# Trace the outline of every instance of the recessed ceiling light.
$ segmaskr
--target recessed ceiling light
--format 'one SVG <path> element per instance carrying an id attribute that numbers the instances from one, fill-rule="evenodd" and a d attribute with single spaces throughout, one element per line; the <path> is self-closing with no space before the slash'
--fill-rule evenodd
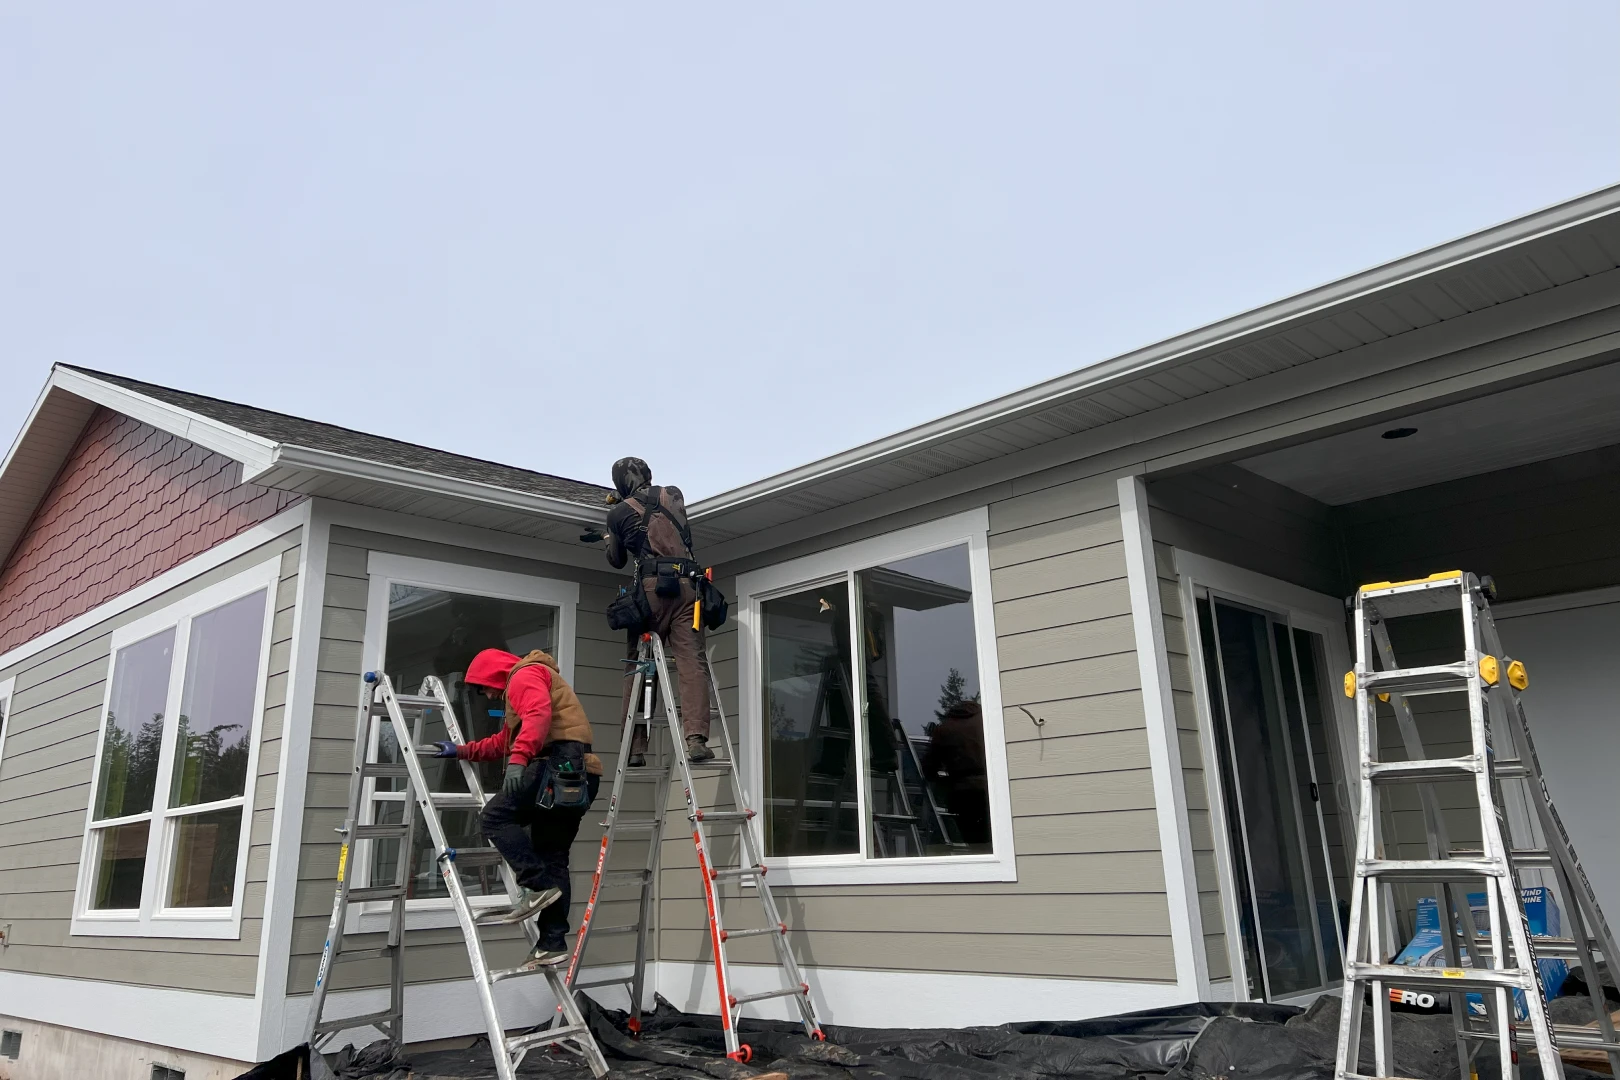
<path id="1" fill-rule="evenodd" d="M 1397 427 L 1385 431 L 1381 434 L 1381 438 L 1387 440 L 1403 439 L 1415 435 L 1418 429 L 1411 427 Z"/>

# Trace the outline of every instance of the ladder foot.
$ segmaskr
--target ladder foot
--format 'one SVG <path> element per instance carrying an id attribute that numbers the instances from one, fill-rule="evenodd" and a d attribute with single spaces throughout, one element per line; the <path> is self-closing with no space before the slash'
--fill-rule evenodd
<path id="1" fill-rule="evenodd" d="M 742 1043 L 737 1051 L 729 1053 L 727 1057 L 732 1060 L 745 1064 L 751 1061 L 752 1057 L 752 1050 L 750 1044 Z"/>

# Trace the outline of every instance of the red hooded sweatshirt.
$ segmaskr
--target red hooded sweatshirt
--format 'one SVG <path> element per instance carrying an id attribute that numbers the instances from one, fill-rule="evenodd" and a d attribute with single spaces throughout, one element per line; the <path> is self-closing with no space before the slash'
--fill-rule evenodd
<path id="1" fill-rule="evenodd" d="M 458 747 L 458 757 L 475 761 L 497 760 L 509 754 L 510 763 L 526 766 L 537 756 L 549 733 L 552 717 L 551 693 L 552 671 L 546 664 L 536 663 L 523 668 L 508 686 L 508 677 L 521 658 L 505 650 L 487 649 L 478 653 L 471 662 L 464 678 L 467 683 L 505 691 L 505 709 L 520 720 L 515 739 L 508 746 L 508 729 L 504 724 L 494 735 Z"/>

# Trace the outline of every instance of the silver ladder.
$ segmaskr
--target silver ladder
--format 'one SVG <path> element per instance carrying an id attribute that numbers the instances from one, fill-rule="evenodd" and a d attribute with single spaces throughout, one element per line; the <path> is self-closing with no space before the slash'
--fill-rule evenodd
<path id="1" fill-rule="evenodd" d="M 448 794 L 432 791 L 423 772 L 419 747 L 425 716 L 438 710 L 450 740 L 459 745 L 465 741 L 441 681 L 430 676 L 415 697 L 396 694 L 387 675 L 367 673 L 356 739 L 349 805 L 344 827 L 332 914 L 318 971 L 304 1039 L 314 1050 L 341 1031 L 373 1026 L 397 1046 L 404 1044 L 404 918 L 412 865 L 415 818 L 409 807 L 414 801 L 428 830 L 437 866 L 443 878 L 463 935 L 499 1080 L 511 1080 L 527 1052 L 537 1046 L 558 1045 L 582 1057 L 597 1078 L 607 1075 L 607 1065 L 572 994 L 568 992 L 555 964 L 490 970 L 479 929 L 499 923 L 504 910 L 474 915 L 461 880 L 460 867 L 495 865 L 510 901 L 515 905 L 521 892 L 510 869 L 492 848 L 458 849 L 449 845 L 439 813 L 446 809 L 481 810 L 487 800 L 472 762 L 459 760 L 468 791 Z M 322 1017 L 333 970 L 339 962 L 387 958 L 391 966 L 390 1007 L 373 1013 L 328 1019 Z M 561 1022 L 545 1030 L 509 1037 L 495 1001 L 494 985 L 503 980 L 543 974 L 557 1003 Z M 392 912 L 384 946 L 346 951 L 343 940 L 349 903 L 387 900 Z M 354 888 L 349 870 L 356 842 L 394 839 L 400 844 L 394 882 Z M 404 781 L 403 822 L 395 824 L 361 824 L 367 780 Z M 381 721 L 390 721 L 398 749 L 398 761 L 373 760 L 372 732 Z M 533 919 L 523 924 L 531 945 L 538 939 Z"/>
<path id="2" fill-rule="evenodd" d="M 1356 855 L 1336 1070 L 1341 1080 L 1393 1076 L 1390 987 L 1433 990 L 1450 998 L 1461 1076 L 1468 1077 L 1480 1045 L 1495 1042 L 1504 1078 L 1519 1076 L 1518 1047 L 1534 1047 L 1544 1077 L 1563 1079 L 1561 1047 L 1600 1051 L 1620 1074 L 1620 1048 L 1594 961 L 1600 953 L 1612 966 L 1620 958 L 1600 907 L 1547 792 L 1519 695 L 1529 685 L 1525 665 L 1504 656 L 1489 605 L 1495 591 L 1489 579 L 1453 570 L 1415 580 L 1364 585 L 1353 598 L 1356 666 L 1345 678 L 1345 692 L 1356 700 L 1360 770 Z M 1387 962 L 1398 944 L 1389 938 L 1393 900 L 1388 886 L 1436 885 L 1444 967 L 1410 967 Z M 1455 662 L 1403 668 L 1398 666 L 1388 633 L 1388 619 L 1451 611 L 1461 619 L 1463 657 Z M 1458 694 L 1466 696 L 1470 741 L 1468 754 L 1449 758 L 1427 758 L 1408 699 L 1423 694 Z M 1594 1022 L 1587 1026 L 1550 1024 L 1537 956 L 1579 961 L 1589 986 Z M 1387 787 L 1417 783 L 1428 846 L 1427 859 L 1391 858 L 1381 802 Z M 1453 849 L 1433 784 L 1447 781 L 1472 783 L 1479 806 L 1481 848 Z M 1521 870 L 1550 872 L 1570 936 L 1532 939 L 1523 903 Z M 1380 700 L 1391 706 L 1406 759 L 1380 760 L 1377 705 Z M 1359 1072 L 1364 985 L 1371 988 L 1376 1074 Z M 1487 926 L 1478 926 L 1467 897 L 1469 885 L 1484 885 Z M 1466 998 L 1477 992 L 1485 1006 L 1485 1017 L 1472 1016 Z M 1529 1030 L 1523 1030 L 1516 1017 L 1515 992 L 1523 999 Z M 1514 785 L 1515 800 L 1507 799 L 1503 785 Z"/>
<path id="3" fill-rule="evenodd" d="M 682 787 L 703 888 L 723 1032 L 729 1059 L 746 1063 L 752 1058 L 752 1048 L 740 1040 L 737 1028 L 742 1008 L 754 1002 L 789 997 L 795 1004 L 807 1036 L 824 1039 L 806 983 L 787 940 L 788 931 L 773 896 L 751 823 L 755 816 L 741 782 L 729 729 L 710 665 L 710 690 L 721 746 L 713 761 L 695 764 L 688 758 L 678 710 L 670 704 L 671 678 L 660 637 L 644 633 L 639 646 L 620 748 L 616 773 L 590 893 L 567 972 L 566 985 L 575 991 L 610 985 L 629 989 L 631 1031 L 639 1033 L 644 996 L 647 950 L 670 784 L 678 780 Z M 741 938 L 770 936 L 785 985 L 780 989 L 741 995 L 733 993 L 726 944 Z M 587 944 L 598 935 L 635 934 L 635 960 L 629 976 L 579 983 Z M 754 886 L 765 922 L 760 928 L 729 930 L 723 924 L 719 886 L 727 881 Z M 595 927 L 594 917 L 604 886 L 620 882 L 640 885 L 637 920 L 620 926 Z M 648 836 L 648 853 L 641 868 L 608 870 L 611 851 L 620 833 Z M 729 780 L 732 811 L 705 810 L 700 804 L 695 777 L 717 774 Z M 737 829 L 740 859 L 738 867 L 714 866 L 708 831 L 715 826 Z M 622 816 L 629 783 L 650 782 L 653 788 L 650 817 Z M 662 710 L 670 749 L 667 763 L 652 764 L 654 699 Z M 648 766 L 629 768 L 631 735 L 638 719 L 649 727 Z"/>

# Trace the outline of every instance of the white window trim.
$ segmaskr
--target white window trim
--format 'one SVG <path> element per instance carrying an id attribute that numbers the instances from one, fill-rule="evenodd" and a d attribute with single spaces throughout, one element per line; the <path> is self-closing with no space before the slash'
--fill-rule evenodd
<path id="1" fill-rule="evenodd" d="M 993 854 L 890 859 L 866 858 L 860 855 L 767 857 L 772 879 L 791 886 L 910 883 L 1016 881 L 1016 868 L 988 546 L 988 508 L 980 508 L 746 573 L 737 578 L 740 675 L 740 753 L 746 791 L 763 791 L 763 746 L 760 609 L 761 601 L 831 579 L 842 580 L 845 573 L 959 545 L 968 545 L 992 829 Z M 864 739 L 856 738 L 857 770 L 864 774 Z M 752 824 L 763 851 L 763 815 Z"/>
<path id="2" fill-rule="evenodd" d="M 557 645 L 559 670 L 566 680 L 573 682 L 579 588 L 579 583 L 374 551 L 368 554 L 367 571 L 370 578 L 363 645 L 363 669 L 369 671 L 381 669 L 385 655 L 390 585 L 400 584 L 558 607 Z M 406 929 L 428 929 L 457 926 L 457 917 L 448 898 L 425 898 L 406 901 Z M 388 901 L 349 905 L 345 933 L 369 933 L 387 930 L 391 915 Z M 370 853 L 357 851 L 351 861 L 357 886 L 369 883 Z M 505 906 L 505 897 L 468 897 L 473 908 Z M 368 780 L 361 806 L 368 812 L 373 801 L 375 780 Z M 403 692 L 414 692 L 414 688 L 398 688 Z"/>
<path id="3" fill-rule="evenodd" d="M 5 741 L 11 727 L 11 705 L 16 680 L 15 676 L 0 681 L 0 765 L 3 765 Z"/>
<path id="4" fill-rule="evenodd" d="M 1200 588 L 1285 618 L 1292 625 L 1322 636 L 1327 650 L 1328 680 L 1331 685 L 1335 669 L 1348 670 L 1350 663 L 1342 600 L 1178 548 L 1174 550 L 1199 730 L 1200 749 L 1207 786 L 1227 949 L 1234 998 L 1248 976 L 1239 922 L 1236 865 L 1226 829 L 1225 783 L 1219 772 L 1212 713 L 1195 610 L 1196 593 Z M 1329 693 L 1335 747 L 1342 778 L 1356 775 L 1356 722 L 1352 704 L 1340 693 Z M 1345 814 L 1353 817 L 1359 804 L 1359 790 L 1351 783 L 1339 783 L 1336 793 Z"/>
<path id="5" fill-rule="evenodd" d="M 70 935 L 85 936 L 239 939 L 265 708 L 265 694 L 281 561 L 276 557 L 179 600 L 154 613 L 126 623 L 112 632 L 85 823 Z M 254 725 L 241 805 L 242 822 L 232 903 L 229 908 L 176 909 L 161 906 L 159 900 L 170 881 L 173 821 L 208 807 L 168 808 L 179 700 L 184 691 L 190 619 L 261 590 L 267 592 L 252 713 Z M 168 700 L 151 812 L 130 817 L 151 821 L 141 905 L 136 911 L 100 912 L 89 910 L 99 847 L 95 832 L 123 819 L 93 820 L 117 656 L 122 648 L 176 627 Z M 207 807 L 230 806 L 234 799 Z"/>

